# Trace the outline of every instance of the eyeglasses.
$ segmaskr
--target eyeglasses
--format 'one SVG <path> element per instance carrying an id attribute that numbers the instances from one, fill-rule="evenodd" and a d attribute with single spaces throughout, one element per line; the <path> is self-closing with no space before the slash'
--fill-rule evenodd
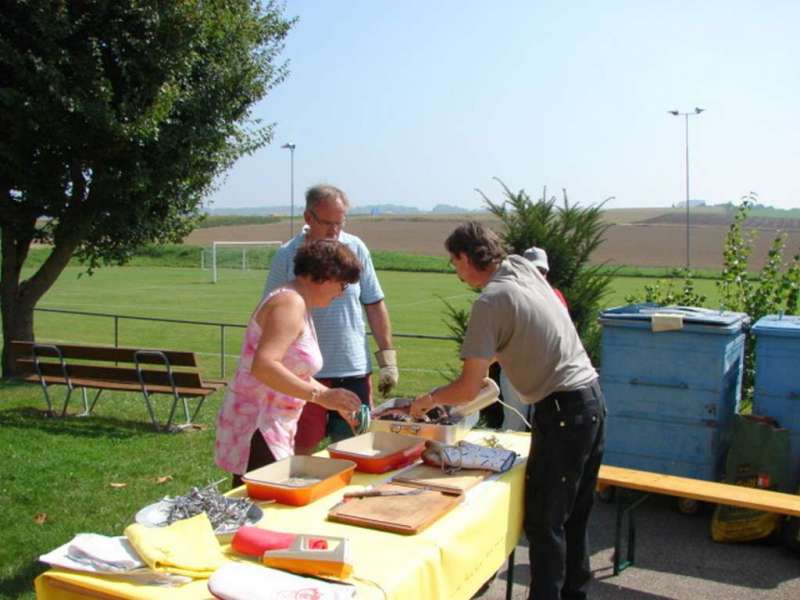
<path id="1" fill-rule="evenodd" d="M 313 210 L 309 209 L 309 212 L 315 221 L 319 224 L 328 227 L 333 227 L 341 229 L 345 226 L 346 222 L 346 217 L 339 222 L 322 219 L 316 214 Z"/>

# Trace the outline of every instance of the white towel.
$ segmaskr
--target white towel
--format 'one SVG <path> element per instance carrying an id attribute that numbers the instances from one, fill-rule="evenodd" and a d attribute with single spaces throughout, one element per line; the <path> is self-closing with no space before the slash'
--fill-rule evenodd
<path id="1" fill-rule="evenodd" d="M 69 542 L 39 557 L 40 561 L 59 568 L 102 575 L 111 575 L 128 578 L 147 585 L 164 585 L 169 586 L 180 585 L 190 582 L 191 578 L 172 574 L 158 573 L 146 567 L 136 554 L 125 537 L 110 537 L 93 534 L 78 534 Z"/>
<path id="2" fill-rule="evenodd" d="M 329 583 L 316 579 L 308 578 L 251 563 L 228 562 L 217 570 L 208 580 L 208 590 L 217 598 L 224 600 L 283 600 L 287 598 L 314 598 L 320 600 L 348 600 L 355 597 L 355 587 L 351 585 Z"/>
<path id="3" fill-rule="evenodd" d="M 128 540 L 124 537 L 111 537 L 91 533 L 89 534 L 77 534 L 68 545 L 68 557 L 76 561 L 90 565 L 101 571 L 116 572 L 124 572 L 144 567 L 145 563 L 138 556 Z"/>

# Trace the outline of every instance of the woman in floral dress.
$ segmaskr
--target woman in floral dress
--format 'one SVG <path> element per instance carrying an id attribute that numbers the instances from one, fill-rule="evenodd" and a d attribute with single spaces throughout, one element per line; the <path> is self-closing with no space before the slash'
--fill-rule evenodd
<path id="1" fill-rule="evenodd" d="M 328 388 L 313 378 L 323 365 L 309 309 L 326 306 L 344 291 L 348 284 L 358 281 L 361 269 L 358 259 L 345 245 L 333 240 L 317 240 L 304 245 L 295 256 L 295 280 L 267 295 L 253 312 L 247 327 L 238 366 L 218 415 L 215 460 L 220 467 L 234 474 L 234 486 L 241 485 L 241 474 L 292 455 L 298 418 L 306 401 L 314 402 L 330 410 L 337 410 L 348 423 L 354 425 L 361 402 L 351 391 L 339 388 Z"/>

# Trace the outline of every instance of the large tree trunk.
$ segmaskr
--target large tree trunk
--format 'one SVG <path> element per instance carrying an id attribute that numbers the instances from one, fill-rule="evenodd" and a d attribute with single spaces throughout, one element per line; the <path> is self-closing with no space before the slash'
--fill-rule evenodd
<path id="1" fill-rule="evenodd" d="M 34 339 L 34 309 L 38 301 L 57 279 L 68 263 L 78 244 L 79 235 L 72 235 L 67 238 L 58 239 L 47 259 L 31 278 L 21 282 L 22 267 L 28 254 L 33 239 L 35 219 L 22 227 L 2 226 L 2 264 L 0 268 L 0 302 L 2 306 L 3 347 L 2 358 L 2 378 L 8 378 L 15 374 L 14 359 L 10 344 L 12 340 L 30 341 Z"/>
<path id="2" fill-rule="evenodd" d="M 10 342 L 17 340 L 27 341 L 33 339 L 33 325 L 34 303 L 20 301 L 14 294 L 6 294 L 4 288 L 2 296 L 3 347 L 2 358 L 2 375 L 4 379 L 15 375 L 14 358 Z"/>

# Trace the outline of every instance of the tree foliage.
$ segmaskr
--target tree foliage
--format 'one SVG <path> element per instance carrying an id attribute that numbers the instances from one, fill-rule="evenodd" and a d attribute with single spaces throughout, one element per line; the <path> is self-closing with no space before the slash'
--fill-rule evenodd
<path id="1" fill-rule="evenodd" d="M 768 314 L 797 314 L 800 301 L 800 254 L 796 254 L 788 260 L 784 259 L 786 244 L 786 234 L 779 232 L 773 240 L 764 267 L 757 273 L 750 272 L 749 263 L 757 236 L 756 230 L 745 230 L 744 225 L 757 201 L 754 193 L 744 197 L 735 210 L 733 221 L 727 233 L 723 249 L 723 270 L 716 285 L 719 293 L 719 309 L 745 313 L 750 316 L 751 324 Z M 626 300 L 636 302 L 646 301 L 664 305 L 707 306 L 706 297 L 695 292 L 690 274 L 683 272 L 684 282 L 681 292 L 675 293 L 671 282 L 658 282 L 653 286 L 646 286 L 642 294 L 629 296 Z M 746 402 L 752 398 L 756 358 L 754 337 L 748 333 L 745 343 L 745 363 L 743 388 Z"/>
<path id="2" fill-rule="evenodd" d="M 4 336 L 4 374 L 11 369 L 6 350 L 10 338 L 32 339 L 34 305 L 55 281 L 74 253 L 85 261 L 90 270 L 102 264 L 121 264 L 146 242 L 179 241 L 196 223 L 200 205 L 216 179 L 239 158 L 270 141 L 272 129 L 251 117 L 252 106 L 287 75 L 287 65 L 276 61 L 293 22 L 284 18 L 280 5 L 246 0 L 211 2 L 140 0 L 85 0 L 77 3 L 30 0 L 6 4 L 0 16 L 0 231 L 2 235 L 2 275 L 0 279 Z M 50 243 L 52 250 L 46 261 L 25 281 L 19 279 L 32 242 Z"/>
<path id="3" fill-rule="evenodd" d="M 495 202 L 480 190 L 478 190 L 489 210 L 502 221 L 504 230 L 500 233 L 508 253 L 521 254 L 533 245 L 546 249 L 550 270 L 547 278 L 555 288 L 560 289 L 567 299 L 571 316 L 587 350 L 595 362 L 599 357 L 599 331 L 597 320 L 603 297 L 608 293 L 613 275 L 613 271 L 603 270 L 602 264 L 590 265 L 590 259 L 593 253 L 603 242 L 608 225 L 602 221 L 601 204 L 584 208 L 571 204 L 564 189 L 562 202 L 558 204 L 555 197 L 548 198 L 546 187 L 540 198 L 534 200 L 523 190 L 515 193 L 498 179 L 504 194 L 502 201 Z M 446 304 L 446 323 L 457 338 L 461 336 L 466 322 L 465 313 Z"/>

